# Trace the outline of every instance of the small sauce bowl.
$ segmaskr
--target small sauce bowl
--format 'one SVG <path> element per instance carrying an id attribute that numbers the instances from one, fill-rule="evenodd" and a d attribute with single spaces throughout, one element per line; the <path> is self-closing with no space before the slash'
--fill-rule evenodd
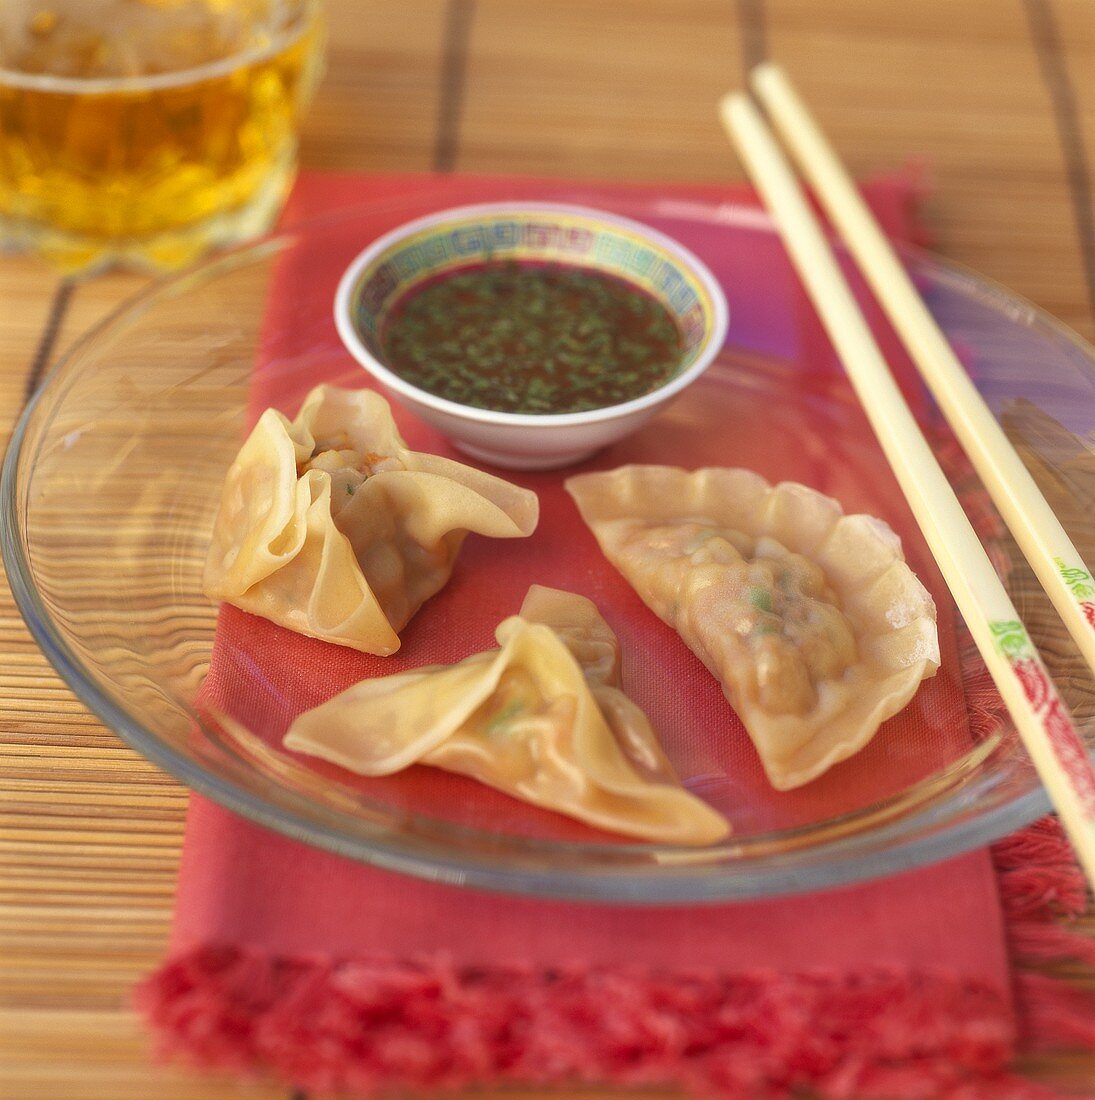
<path id="1" fill-rule="evenodd" d="M 342 276 L 335 299 L 335 322 L 344 345 L 390 396 L 439 429 L 463 452 L 493 465 L 515 469 L 549 469 L 573 464 L 640 427 L 709 367 L 725 342 L 729 313 L 724 294 L 710 271 L 694 254 L 668 236 L 632 220 L 590 208 L 555 203 L 515 202 L 458 207 L 418 219 L 382 236 L 357 256 Z M 658 300 L 671 314 L 682 336 L 681 362 L 674 373 L 658 387 L 632 400 L 586 411 L 536 414 L 497 411 L 463 404 L 438 396 L 407 381 L 386 364 L 382 347 L 383 328 L 397 306 L 415 289 L 451 274 L 481 267 L 492 260 L 534 265 L 563 265 L 615 277 Z"/>

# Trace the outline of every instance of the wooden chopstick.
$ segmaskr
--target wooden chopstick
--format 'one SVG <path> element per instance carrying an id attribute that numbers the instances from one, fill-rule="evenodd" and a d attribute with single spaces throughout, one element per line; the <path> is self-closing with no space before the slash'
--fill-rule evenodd
<path id="1" fill-rule="evenodd" d="M 1095 584 L 1091 573 L 1014 448 L 968 376 L 841 161 L 780 67 L 767 62 L 751 71 L 751 86 L 883 307 L 1015 539 L 1091 669 L 1095 672 Z"/>
<path id="2" fill-rule="evenodd" d="M 1095 887 L 1095 770 L 1067 709 L 969 521 L 897 387 L 884 358 L 789 165 L 756 108 L 744 94 L 730 94 L 720 102 L 721 119 L 774 220 L 789 255 L 843 363 L 853 387 L 944 578 L 1069 835 L 1090 883 Z"/>

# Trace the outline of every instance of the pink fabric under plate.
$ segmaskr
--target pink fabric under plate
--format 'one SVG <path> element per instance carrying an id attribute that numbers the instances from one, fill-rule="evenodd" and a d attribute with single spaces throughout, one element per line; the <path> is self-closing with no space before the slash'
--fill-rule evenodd
<path id="1" fill-rule="evenodd" d="M 1004 925 L 992 861 L 985 851 L 864 885 L 750 903 L 651 908 L 541 901 L 427 882 L 360 864 L 269 832 L 195 795 L 191 802 L 170 959 L 142 993 L 151 1018 L 169 1045 L 207 1063 L 271 1071 L 306 1087 L 369 1090 L 501 1082 L 673 1082 L 718 1095 L 761 1098 L 811 1086 L 825 1096 L 1000 1097 L 1042 1094 L 1006 1074 L 1016 1035 Z M 372 658 L 297 636 L 231 608 L 223 608 L 204 699 L 277 745 L 291 717 L 357 679 L 487 649 L 496 621 L 514 612 L 532 581 L 569 587 L 594 598 L 623 641 L 627 686 L 649 710 L 685 780 L 753 833 L 864 806 L 887 781 L 903 787 L 959 755 L 971 739 L 951 603 L 812 314 L 788 281 L 781 252 L 715 256 L 699 232 L 691 243 L 712 263 L 757 351 L 798 364 L 794 399 L 781 404 L 718 382 L 694 390 L 651 428 L 586 465 L 598 469 L 629 461 L 748 465 L 773 479 L 793 477 L 839 497 L 848 509 L 882 514 L 903 536 L 908 557 L 939 601 L 944 668 L 861 756 L 799 792 L 776 797 L 766 786 L 747 739 L 711 677 L 604 562 L 553 473 L 516 477 L 542 495 L 542 525 L 524 544 L 470 539 L 450 586 L 418 612 L 394 658 Z M 366 241 L 345 241 L 345 252 L 320 252 L 275 275 L 252 401 L 255 412 L 272 403 L 292 414 L 308 386 L 322 380 L 365 383 L 335 337 L 302 377 L 295 317 L 326 304 L 344 264 Z M 329 767 L 329 780 L 406 810 L 444 809 L 452 821 L 550 837 L 610 839 L 432 768 L 366 782 Z M 565 185 L 520 180 L 312 175 L 298 183 L 285 222 L 385 196 L 419 196 L 425 210 L 467 202 L 555 194 Z M 574 199 L 626 211 L 635 196 L 661 195 L 668 211 L 711 198 L 754 202 L 731 188 L 573 185 Z M 867 194 L 896 239 L 913 239 L 915 187 L 903 176 L 868 184 Z M 836 408 L 830 451 L 806 443 L 803 417 Z M 396 411 L 411 446 L 453 454 L 434 432 Z M 771 336 L 765 314 L 789 305 L 802 316 L 793 338 Z M 913 404 L 924 404 L 916 381 L 901 375 Z"/>

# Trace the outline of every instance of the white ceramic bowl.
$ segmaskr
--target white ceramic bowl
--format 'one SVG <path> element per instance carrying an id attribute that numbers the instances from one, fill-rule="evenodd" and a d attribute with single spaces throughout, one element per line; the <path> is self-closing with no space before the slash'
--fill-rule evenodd
<path id="1" fill-rule="evenodd" d="M 554 203 L 512 202 L 456 207 L 411 222 L 379 238 L 355 258 L 341 278 L 335 301 L 335 319 L 341 338 L 354 358 L 376 378 L 387 393 L 443 432 L 463 452 L 496 466 L 519 469 L 549 469 L 575 463 L 640 427 L 701 374 L 717 356 L 727 334 L 728 309 L 723 292 L 711 272 L 693 253 L 667 236 L 635 221 L 590 208 Z M 589 411 L 539 415 L 492 411 L 456 403 L 414 386 L 389 369 L 381 357 L 380 334 L 391 309 L 414 287 L 441 274 L 478 266 L 489 259 L 562 263 L 612 274 L 655 296 L 671 312 L 683 334 L 685 346 L 679 370 L 657 390 L 623 403 Z"/>

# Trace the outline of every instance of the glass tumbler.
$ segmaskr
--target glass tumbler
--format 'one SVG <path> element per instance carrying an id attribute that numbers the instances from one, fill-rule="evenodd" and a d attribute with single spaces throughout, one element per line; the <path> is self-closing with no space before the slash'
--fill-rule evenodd
<path id="1" fill-rule="evenodd" d="M 318 78 L 324 27 L 318 0 L 4 0 L 0 5 L 0 245 L 39 252 L 64 271 L 75 272 L 117 265 L 156 270 L 182 266 L 211 247 L 250 238 L 266 230 L 279 211 L 296 171 L 298 124 Z"/>

